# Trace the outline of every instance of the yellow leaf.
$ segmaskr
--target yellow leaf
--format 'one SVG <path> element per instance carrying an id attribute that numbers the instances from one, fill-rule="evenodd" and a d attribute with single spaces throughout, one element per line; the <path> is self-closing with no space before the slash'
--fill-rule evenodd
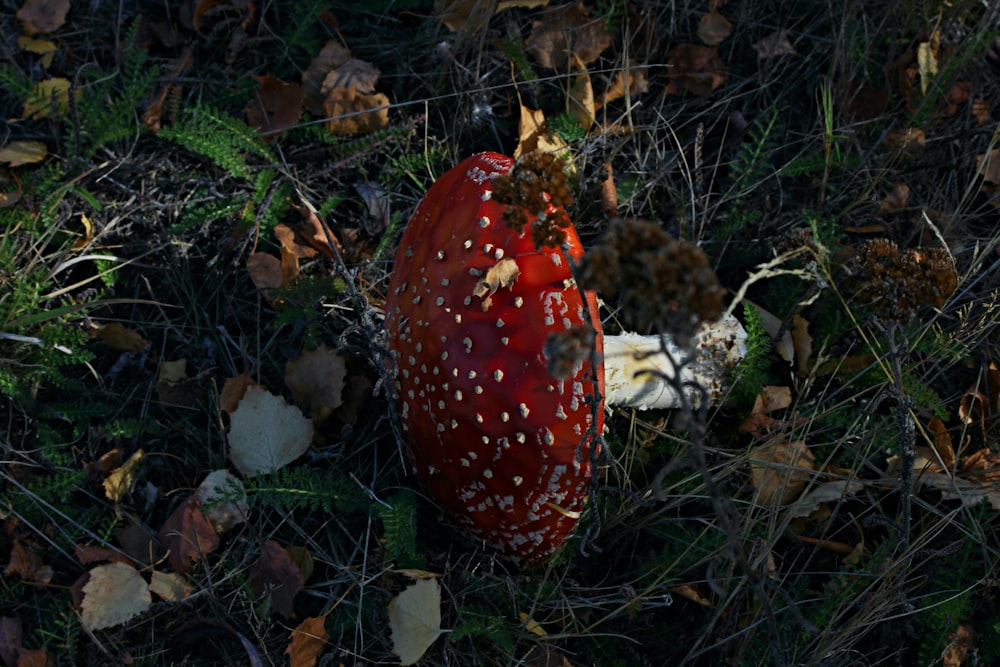
<path id="1" fill-rule="evenodd" d="M 314 667 L 320 654 L 329 641 L 329 636 L 325 628 L 326 615 L 322 616 L 307 618 L 292 631 L 290 636 L 291 640 L 284 653 L 290 656 L 291 667 Z"/>
<path id="2" fill-rule="evenodd" d="M 110 323 L 96 326 L 91 330 L 91 334 L 95 336 L 111 348 L 122 352 L 141 353 L 149 343 L 135 331 L 126 327 L 120 323 Z"/>
<path id="3" fill-rule="evenodd" d="M 193 587 L 181 576 L 175 573 L 166 573 L 153 570 L 151 576 L 151 580 L 149 586 L 150 591 L 165 601 L 176 601 L 184 599 L 190 596 L 194 591 Z"/>
<path id="4" fill-rule="evenodd" d="M 284 467 L 305 453 L 312 441 L 313 425 L 299 410 L 282 399 L 255 385 L 247 388 L 246 393 L 231 417 L 231 424 L 228 436 L 229 446 L 229 458 L 240 472 L 249 477 L 272 472 Z"/>
<path id="5" fill-rule="evenodd" d="M 80 606 L 81 610 L 81 624 L 88 631 L 112 627 L 126 622 L 135 616 L 146 611 L 151 606 L 151 596 L 149 588 L 142 576 L 133 568 L 122 563 L 111 563 L 96 567 L 90 571 L 89 579 L 82 590 L 84 596 Z"/>
<path id="6" fill-rule="evenodd" d="M 393 653 L 399 657 L 402 665 L 411 665 L 418 661 L 437 638 L 446 631 L 440 628 L 441 614 L 441 595 L 439 583 L 433 579 L 423 579 L 415 582 L 392 600 L 389 604 L 388 613 L 393 645 Z"/>
<path id="7" fill-rule="evenodd" d="M 26 35 L 22 35 L 18 37 L 17 43 L 20 48 L 25 51 L 41 55 L 43 67 L 48 68 L 51 64 L 55 54 L 58 49 L 57 45 L 50 40 L 38 38 L 34 38 Z"/>
<path id="8" fill-rule="evenodd" d="M 134 482 L 138 467 L 145 455 L 143 450 L 139 449 L 120 467 L 113 470 L 103 482 L 104 489 L 107 497 L 114 502 L 120 502 L 125 495 L 129 492 Z"/>
<path id="9" fill-rule="evenodd" d="M 19 140 L 11 142 L 2 148 L 0 148 L 0 161 L 8 164 L 12 167 L 16 167 L 39 162 L 43 160 L 47 154 L 47 149 L 45 143 L 38 141 Z"/>
<path id="10" fill-rule="evenodd" d="M 33 91 L 24 102 L 22 119 L 40 119 L 50 117 L 54 112 L 58 114 L 65 114 L 69 107 L 69 91 L 72 83 L 66 78 L 52 78 L 38 82 Z M 79 100 L 82 92 L 77 89 L 75 97 Z"/>
<path id="11" fill-rule="evenodd" d="M 918 43 L 917 54 L 918 68 L 920 76 L 921 93 L 926 94 L 930 82 L 938 72 L 937 52 L 939 43 L 939 33 L 936 31 L 931 41 Z"/>

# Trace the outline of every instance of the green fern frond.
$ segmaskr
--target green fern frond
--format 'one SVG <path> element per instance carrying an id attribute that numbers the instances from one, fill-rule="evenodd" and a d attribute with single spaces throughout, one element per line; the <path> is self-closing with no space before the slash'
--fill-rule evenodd
<path id="1" fill-rule="evenodd" d="M 279 161 L 253 128 L 243 122 L 216 109 L 203 105 L 196 105 L 185 110 L 178 122 L 171 126 L 162 128 L 158 136 L 174 141 L 195 153 L 211 160 L 235 178 L 247 180 L 251 178 L 252 171 L 247 162 L 247 155 L 257 156 L 269 164 L 275 164 Z"/>
<path id="2" fill-rule="evenodd" d="M 288 511 L 303 509 L 331 513 L 336 509 L 346 512 L 355 511 L 367 506 L 367 501 L 356 485 L 342 475 L 332 474 L 327 470 L 301 466 L 292 468 L 284 468 L 274 473 L 245 480 L 246 495 L 249 502 L 254 505 L 275 507 Z"/>
<path id="3" fill-rule="evenodd" d="M 417 505 L 415 497 L 411 491 L 405 490 L 397 493 L 387 501 L 387 505 L 378 505 L 378 514 L 383 524 L 385 560 L 401 567 L 420 567 L 424 560 L 416 553 L 416 525 Z"/>

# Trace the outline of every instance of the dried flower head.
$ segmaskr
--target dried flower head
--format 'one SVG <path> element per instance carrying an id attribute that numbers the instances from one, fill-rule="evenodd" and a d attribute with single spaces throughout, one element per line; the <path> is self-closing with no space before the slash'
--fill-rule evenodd
<path id="1" fill-rule="evenodd" d="M 600 244 L 588 251 L 581 262 L 581 279 L 588 289 L 594 289 L 609 301 L 616 300 L 620 308 L 619 315 L 625 325 L 640 331 L 668 331 L 682 345 L 686 345 L 702 323 L 717 320 L 723 310 L 723 290 L 710 266 L 707 255 L 693 244 L 673 239 L 654 223 L 638 219 L 625 219 L 612 224 Z"/>
<path id="2" fill-rule="evenodd" d="M 878 239 L 864 243 L 858 248 L 853 263 L 853 275 L 847 288 L 854 289 L 856 300 L 871 307 L 875 315 L 886 321 L 906 322 L 913 318 L 922 307 L 941 307 L 957 288 L 958 275 L 950 256 L 944 248 L 924 249 L 908 249 L 901 252 L 895 243 L 887 239 Z"/>
<path id="3" fill-rule="evenodd" d="M 543 354 L 546 361 L 548 372 L 556 379 L 565 380 L 574 377 L 579 371 L 584 361 L 588 360 L 594 347 L 595 341 L 595 330 L 590 327 L 575 327 L 563 332 L 550 335 L 543 347 Z"/>
<path id="4" fill-rule="evenodd" d="M 512 229 L 521 232 L 530 224 L 533 241 L 537 247 L 559 247 L 565 239 L 565 230 L 571 223 L 563 207 L 573 204 L 574 198 L 564 170 L 565 162 L 549 153 L 533 152 L 522 156 L 509 173 L 494 180 L 493 193 L 494 200 L 508 205 L 503 217 Z"/>

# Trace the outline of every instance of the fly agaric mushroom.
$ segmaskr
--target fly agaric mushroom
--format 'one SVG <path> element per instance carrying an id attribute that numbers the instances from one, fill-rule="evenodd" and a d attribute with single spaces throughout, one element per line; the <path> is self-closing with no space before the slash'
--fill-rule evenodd
<path id="1" fill-rule="evenodd" d="M 634 348 L 660 350 L 660 337 L 637 337 L 616 342 L 600 362 L 603 338 L 593 292 L 583 293 L 574 282 L 569 261 L 578 262 L 584 251 L 571 224 L 564 228 L 563 248 L 537 247 L 529 232 L 514 231 L 503 219 L 507 206 L 493 199 L 493 181 L 511 170 L 515 160 L 495 153 L 482 153 L 469 158 L 440 177 L 417 207 L 401 238 L 386 302 L 386 327 L 395 370 L 393 388 L 411 462 L 447 515 L 472 534 L 516 562 L 528 565 L 544 561 L 564 544 L 576 526 L 587 499 L 604 416 L 603 404 L 605 365 L 618 396 L 634 407 L 677 407 L 679 400 L 666 376 L 635 374 L 651 365 L 652 354 L 637 365 Z M 572 357 L 569 370 L 557 377 L 549 372 L 550 335 L 569 337 L 580 331 L 595 332 L 586 342 L 597 347 L 595 368 L 588 353 Z M 565 217 L 565 212 L 549 203 L 544 215 Z M 610 370 L 616 360 L 632 365 Z"/>

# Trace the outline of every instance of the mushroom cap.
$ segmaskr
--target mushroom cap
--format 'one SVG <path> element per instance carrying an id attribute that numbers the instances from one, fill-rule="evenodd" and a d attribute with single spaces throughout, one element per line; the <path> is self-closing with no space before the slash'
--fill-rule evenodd
<path id="1" fill-rule="evenodd" d="M 592 405 L 603 392 L 603 364 L 593 368 L 589 357 L 578 359 L 569 375 L 561 379 L 550 375 L 544 348 L 551 335 L 593 326 L 599 353 L 602 340 L 594 293 L 583 295 L 573 280 L 567 256 L 576 263 L 584 251 L 572 226 L 566 230 L 566 248 L 535 248 L 529 225 L 519 234 L 502 219 L 506 206 L 491 199 L 493 179 L 512 170 L 514 159 L 494 153 L 481 153 L 465 160 L 441 176 L 428 191 L 411 218 L 400 241 L 386 301 L 386 327 L 395 375 L 392 386 L 411 463 L 448 516 L 472 535 L 520 564 L 536 564 L 556 552 L 571 534 L 587 501 L 592 473 L 592 444 L 603 429 L 603 405 Z"/>

